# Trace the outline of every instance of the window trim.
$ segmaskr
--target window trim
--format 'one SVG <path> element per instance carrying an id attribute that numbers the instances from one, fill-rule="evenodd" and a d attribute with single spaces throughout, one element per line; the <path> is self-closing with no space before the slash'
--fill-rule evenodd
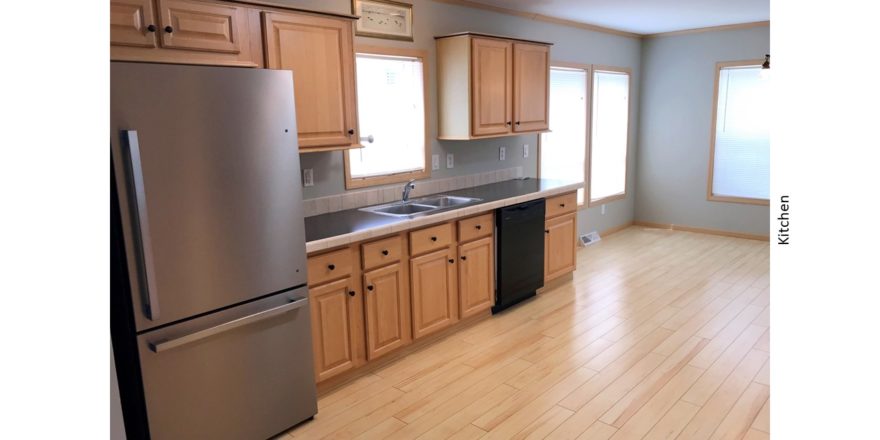
<path id="1" fill-rule="evenodd" d="M 710 145 L 708 167 L 707 196 L 707 201 L 747 204 L 769 206 L 769 199 L 752 198 L 732 196 L 721 196 L 715 195 L 713 191 L 715 146 L 717 119 L 717 114 L 720 74 L 722 68 L 749 66 L 761 66 L 764 60 L 752 59 L 754 60 L 726 61 L 717 62 L 714 71 L 714 87 L 712 107 L 712 116 L 710 130 Z"/>
<path id="2" fill-rule="evenodd" d="M 629 184 L 628 180 L 629 162 L 629 144 L 632 119 L 631 115 L 632 111 L 632 91 L 633 87 L 632 72 L 632 68 L 593 64 L 590 73 L 590 86 L 589 91 L 591 99 L 588 125 L 589 127 L 588 133 L 590 136 L 587 143 L 588 147 L 585 163 L 587 168 L 585 176 L 587 190 L 585 192 L 585 202 L 587 207 L 593 207 L 603 205 L 615 201 L 625 199 L 628 194 Z M 591 192 L 592 142 L 591 131 L 593 119 L 592 109 L 593 105 L 593 90 L 594 76 L 596 72 L 601 72 L 622 73 L 628 75 L 628 97 L 627 116 L 626 147 L 624 177 L 624 193 L 612 195 L 600 199 L 592 200 Z"/>
<path id="3" fill-rule="evenodd" d="M 349 190 L 389 184 L 406 182 L 412 179 L 421 179 L 430 178 L 431 174 L 430 164 L 429 137 L 430 126 L 429 119 L 430 106 L 428 89 L 429 85 L 429 76 L 428 51 L 416 49 L 365 45 L 357 45 L 353 54 L 356 63 L 356 57 L 358 53 L 419 58 L 422 64 L 423 82 L 424 122 L 425 132 L 424 147 L 424 166 L 422 171 L 416 171 L 402 172 L 370 177 L 356 178 L 351 177 L 349 150 L 342 151 L 344 164 L 345 189 Z M 355 75 L 355 94 L 357 89 L 356 73 Z"/>
<path id="4" fill-rule="evenodd" d="M 588 180 L 589 157 L 588 159 L 591 129 L 592 87 L 592 71 L 593 65 L 581 63 L 560 61 L 551 61 L 548 69 L 558 68 L 583 70 L 586 74 L 586 113 L 584 155 L 584 174 L 585 180 L 583 181 L 584 197 L 584 201 L 578 203 L 578 209 L 582 209 L 587 206 L 588 190 Z M 538 133 L 537 148 L 537 177 L 541 179 L 541 163 L 542 133 Z M 548 115 L 549 113 L 549 85 L 548 87 Z M 547 132 L 550 131 L 548 126 Z"/>

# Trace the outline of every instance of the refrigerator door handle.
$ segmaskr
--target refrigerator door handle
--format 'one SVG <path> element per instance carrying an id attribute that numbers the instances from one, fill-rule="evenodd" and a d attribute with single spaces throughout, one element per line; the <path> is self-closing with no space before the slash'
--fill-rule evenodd
<path id="1" fill-rule="evenodd" d="M 148 319 L 155 321 L 159 318 L 159 307 L 157 283 L 155 281 L 153 256 L 145 194 L 145 189 L 137 131 L 133 130 L 123 130 L 123 137 L 127 145 L 136 202 L 137 220 L 137 226 L 140 231 L 140 246 L 142 253 L 143 268 L 145 273 L 145 280 L 144 312 Z"/>
<path id="2" fill-rule="evenodd" d="M 308 302 L 307 297 L 295 297 L 289 303 L 246 316 L 212 327 L 182 336 L 174 339 L 166 340 L 159 342 L 148 342 L 149 347 L 153 352 L 158 353 L 192 343 L 242 326 L 251 324 L 265 320 L 305 306 Z"/>

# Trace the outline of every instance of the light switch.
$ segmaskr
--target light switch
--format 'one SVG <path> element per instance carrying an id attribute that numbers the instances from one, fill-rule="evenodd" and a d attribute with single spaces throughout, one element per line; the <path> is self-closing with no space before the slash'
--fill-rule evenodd
<path id="1" fill-rule="evenodd" d="M 439 170 L 440 168 L 440 155 L 438 154 L 433 154 L 432 157 L 432 170 Z"/>
<path id="2" fill-rule="evenodd" d="M 306 187 L 311 187 L 314 185 L 313 170 L 314 169 L 308 168 L 307 169 L 303 169 L 303 186 Z"/>
<path id="3" fill-rule="evenodd" d="M 524 144 L 523 147 L 523 158 L 528 158 L 529 156 L 529 144 Z"/>
<path id="4" fill-rule="evenodd" d="M 454 160 L 453 153 L 447 153 L 446 158 L 446 169 L 450 169 L 454 167 Z"/>
<path id="5" fill-rule="evenodd" d="M 500 161 L 504 161 L 506 157 L 506 147 L 500 147 L 499 154 L 499 159 Z"/>

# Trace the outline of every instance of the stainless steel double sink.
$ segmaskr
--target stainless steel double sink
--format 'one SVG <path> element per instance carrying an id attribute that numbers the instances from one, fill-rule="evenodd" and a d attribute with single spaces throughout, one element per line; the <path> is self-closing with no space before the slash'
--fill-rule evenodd
<path id="1" fill-rule="evenodd" d="M 459 207 L 481 201 L 482 199 L 477 198 L 443 195 L 436 195 L 411 200 L 404 202 L 396 202 L 362 208 L 359 210 L 394 217 L 406 217 L 410 218 L 419 216 L 426 215 Z"/>

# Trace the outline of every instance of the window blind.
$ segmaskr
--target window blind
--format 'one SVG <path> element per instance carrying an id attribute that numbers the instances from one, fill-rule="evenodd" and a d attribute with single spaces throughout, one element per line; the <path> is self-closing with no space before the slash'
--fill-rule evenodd
<path id="1" fill-rule="evenodd" d="M 541 134 L 541 176 L 545 178 L 579 181 L 584 181 L 584 166 L 586 139 L 587 103 L 587 71 L 582 69 L 554 68 L 550 72 L 550 89 L 549 104 L 550 132 Z M 578 202 L 583 203 L 583 189 L 578 189 Z"/>
<path id="2" fill-rule="evenodd" d="M 629 106 L 629 75 L 621 72 L 604 72 L 598 71 L 594 72 L 591 138 L 591 169 L 590 178 L 591 201 L 625 193 L 626 185 L 626 166 Z"/>

